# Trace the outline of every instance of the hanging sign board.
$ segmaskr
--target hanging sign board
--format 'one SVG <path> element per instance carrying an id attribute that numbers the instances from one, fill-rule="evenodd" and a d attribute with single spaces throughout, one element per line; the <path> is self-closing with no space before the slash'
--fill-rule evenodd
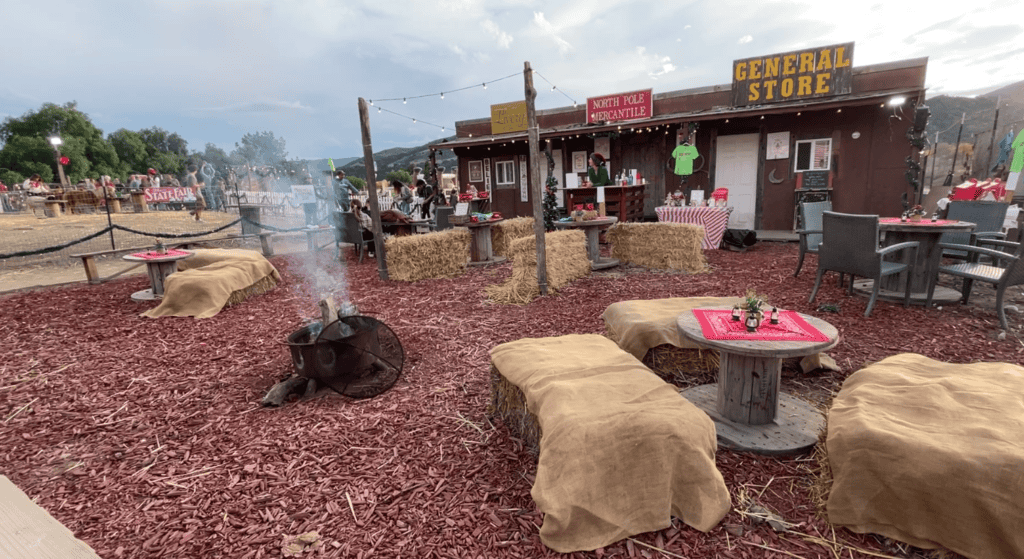
<path id="1" fill-rule="evenodd" d="M 527 122 L 526 101 L 518 101 L 504 104 L 491 105 L 491 134 L 498 134 L 523 131 L 527 130 Z"/>
<path id="2" fill-rule="evenodd" d="M 799 187 L 805 189 L 827 189 L 829 185 L 829 171 L 806 171 L 801 173 L 802 176 Z"/>
<path id="3" fill-rule="evenodd" d="M 652 94 L 652 89 L 638 91 L 591 98 L 587 98 L 587 124 L 644 119 L 653 117 Z"/>
<path id="4" fill-rule="evenodd" d="M 852 88 L 852 65 L 854 42 L 840 44 L 733 61 L 732 102 L 734 106 L 760 105 L 811 98 L 824 97 L 851 93 Z"/>
<path id="5" fill-rule="evenodd" d="M 293 199 L 296 204 L 316 204 L 317 202 L 314 187 L 313 185 L 291 185 Z"/>

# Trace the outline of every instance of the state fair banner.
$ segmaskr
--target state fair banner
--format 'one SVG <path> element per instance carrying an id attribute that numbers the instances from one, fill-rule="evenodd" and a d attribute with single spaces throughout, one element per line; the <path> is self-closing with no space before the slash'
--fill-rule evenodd
<path id="1" fill-rule="evenodd" d="M 195 202 L 196 198 L 191 189 L 183 187 L 152 187 L 144 189 L 144 195 L 147 203 L 191 202 Z"/>

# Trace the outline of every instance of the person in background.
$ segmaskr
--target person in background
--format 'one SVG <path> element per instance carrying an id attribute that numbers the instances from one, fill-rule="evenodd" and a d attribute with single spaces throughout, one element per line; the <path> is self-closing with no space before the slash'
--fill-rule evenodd
<path id="1" fill-rule="evenodd" d="M 434 197 L 434 190 L 422 179 L 418 179 L 416 182 L 416 195 L 422 199 L 420 206 L 420 217 L 423 221 L 429 219 L 430 215 L 430 205 L 432 204 Z"/>
<path id="2" fill-rule="evenodd" d="M 195 216 L 195 221 L 201 221 L 201 217 L 202 208 L 205 208 L 205 201 L 200 190 L 200 183 L 196 176 L 197 168 L 194 164 L 187 167 L 187 173 L 184 186 L 196 196 L 195 209 L 188 214 Z"/>
<path id="3" fill-rule="evenodd" d="M 142 187 L 142 183 L 140 175 L 136 174 L 132 174 L 130 177 L 130 181 L 128 187 L 129 191 L 139 191 Z"/>
<path id="4" fill-rule="evenodd" d="M 27 191 L 30 196 L 41 196 L 45 197 L 49 195 L 50 191 L 47 185 L 41 181 L 41 178 L 39 174 L 34 174 L 23 183 L 23 189 Z"/>
<path id="5" fill-rule="evenodd" d="M 8 191 L 8 187 L 0 180 L 0 211 L 5 212 L 13 211 L 12 210 L 9 204 Z"/>
<path id="6" fill-rule="evenodd" d="M 334 185 L 334 195 L 337 206 L 343 211 L 349 211 L 350 201 L 351 197 L 349 193 L 358 195 L 359 191 L 346 177 L 345 171 L 339 169 L 336 171 Z"/>
<path id="7" fill-rule="evenodd" d="M 154 168 L 149 168 L 147 172 L 149 181 L 149 186 L 155 188 L 160 188 L 160 178 L 157 172 Z"/>
<path id="8" fill-rule="evenodd" d="M 214 201 L 214 210 L 226 211 L 225 189 L 226 185 L 224 179 L 217 179 L 216 185 L 213 189 Z"/>
<path id="9" fill-rule="evenodd" d="M 413 197 L 412 191 L 403 182 L 396 180 L 392 180 L 392 187 L 394 188 L 396 200 L 396 209 L 407 215 L 411 212 L 411 204 Z"/>
<path id="10" fill-rule="evenodd" d="M 364 207 L 358 198 L 351 200 L 351 207 L 352 213 L 359 219 L 361 235 L 363 240 L 370 241 L 374 240 L 373 225 L 372 220 L 369 213 L 369 209 Z M 374 257 L 375 245 L 372 243 L 368 245 L 367 252 L 368 256 Z"/>
<path id="11" fill-rule="evenodd" d="M 193 188 L 196 198 L 194 214 L 195 216 L 195 221 L 202 222 L 201 215 L 203 211 L 207 206 L 204 194 L 203 194 L 205 183 L 201 181 Z"/>
<path id="12" fill-rule="evenodd" d="M 218 210 L 218 200 L 215 194 L 215 184 L 214 179 L 216 175 L 216 169 L 208 163 L 200 160 L 200 174 L 203 178 L 202 182 L 207 185 L 204 189 L 204 197 L 208 203 L 208 207 L 213 211 Z"/>
<path id="13" fill-rule="evenodd" d="M 592 186 L 597 187 L 610 185 L 611 181 L 609 177 L 608 171 L 605 165 L 605 158 L 600 154 L 595 152 L 590 155 L 589 162 L 588 179 Z"/>

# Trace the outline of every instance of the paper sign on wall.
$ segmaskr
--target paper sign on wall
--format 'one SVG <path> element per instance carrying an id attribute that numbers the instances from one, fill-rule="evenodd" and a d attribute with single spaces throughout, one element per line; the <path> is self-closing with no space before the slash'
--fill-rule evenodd
<path id="1" fill-rule="evenodd" d="M 519 158 L 520 182 L 521 198 L 521 202 L 529 202 L 528 174 L 527 161 L 526 155 L 520 155 Z"/>
<path id="2" fill-rule="evenodd" d="M 604 136 L 606 137 L 598 137 L 594 139 L 594 152 L 602 155 L 606 160 L 610 158 L 610 137 Z"/>
<path id="3" fill-rule="evenodd" d="M 577 174 L 573 173 L 565 173 L 565 188 L 578 188 L 578 182 L 579 178 Z"/>
<path id="4" fill-rule="evenodd" d="M 294 202 L 298 204 L 316 204 L 317 202 L 313 185 L 291 185 L 291 188 Z"/>
<path id="5" fill-rule="evenodd" d="M 469 207 L 469 202 L 460 202 L 455 205 L 454 215 L 463 216 L 468 215 Z"/>

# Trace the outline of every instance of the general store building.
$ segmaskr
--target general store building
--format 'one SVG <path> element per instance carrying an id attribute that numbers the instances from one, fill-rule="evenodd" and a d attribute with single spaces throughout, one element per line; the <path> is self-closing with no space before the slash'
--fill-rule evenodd
<path id="1" fill-rule="evenodd" d="M 727 188 L 733 211 L 729 227 L 762 230 L 790 231 L 795 227 L 794 211 L 799 200 L 832 199 L 834 211 L 898 216 L 902 209 L 901 196 L 916 199 L 915 188 L 908 179 L 908 160 L 919 161 L 919 149 L 908 140 L 908 129 L 923 125 L 918 105 L 923 100 L 927 57 L 859 67 L 853 67 L 853 42 L 734 61 L 732 84 L 653 94 L 650 89 L 591 98 L 583 105 L 536 111 L 541 141 L 541 181 L 546 179 L 549 167 L 544 148 L 550 148 L 554 174 L 561 189 L 571 185 L 587 155 L 597 150 L 607 157 L 610 177 L 635 169 L 644 178 L 642 207 L 619 219 L 656 219 L 655 208 L 664 204 L 667 193 L 703 190 L 706 196 L 716 188 Z M 458 159 L 459 187 L 490 191 L 492 208 L 506 217 L 533 215 L 524 104 L 522 113 L 517 113 L 515 103 L 492 106 L 492 117 L 456 122 L 456 138 L 430 146 L 435 150 L 453 150 Z M 685 141 L 698 148 L 691 175 L 675 175 L 674 149 Z"/>

